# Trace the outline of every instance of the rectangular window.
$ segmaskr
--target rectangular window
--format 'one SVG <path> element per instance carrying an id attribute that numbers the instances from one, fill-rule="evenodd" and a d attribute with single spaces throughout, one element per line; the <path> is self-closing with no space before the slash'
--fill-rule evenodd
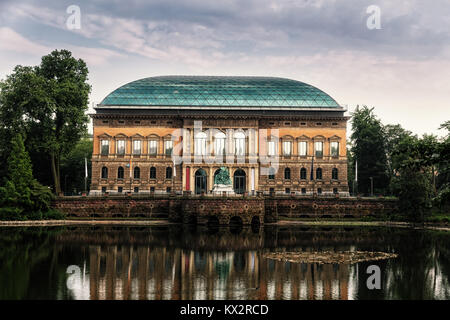
<path id="1" fill-rule="evenodd" d="M 290 188 L 285 188 L 285 192 L 286 194 L 290 194 L 291 193 Z"/>
<path id="2" fill-rule="evenodd" d="M 125 140 L 117 140 L 117 154 L 120 155 L 124 155 L 125 153 Z"/>
<path id="3" fill-rule="evenodd" d="M 166 189 L 166 193 L 171 193 L 171 187 L 167 187 Z"/>
<path id="4" fill-rule="evenodd" d="M 245 155 L 245 138 L 236 138 L 235 141 L 235 154 L 239 156 L 241 156 Z"/>
<path id="5" fill-rule="evenodd" d="M 109 153 L 109 140 L 101 140 L 101 155 L 108 155 Z"/>
<path id="6" fill-rule="evenodd" d="M 306 194 L 306 188 L 302 188 L 301 191 L 302 194 Z"/>
<path id="7" fill-rule="evenodd" d="M 123 187 L 118 187 L 118 193 L 122 193 L 123 189 Z"/>
<path id="8" fill-rule="evenodd" d="M 136 140 L 134 141 L 133 142 L 133 154 L 136 155 L 140 155 L 141 153 L 141 140 Z"/>
<path id="9" fill-rule="evenodd" d="M 215 141 L 215 154 L 218 155 L 224 155 L 225 153 L 225 145 L 226 139 L 224 138 L 216 138 Z"/>
<path id="10" fill-rule="evenodd" d="M 152 155 L 157 155 L 157 149 L 158 141 L 156 140 L 150 140 L 149 143 L 149 154 Z"/>
<path id="11" fill-rule="evenodd" d="M 194 139 L 194 145 L 195 143 L 194 149 L 195 155 L 206 155 L 206 138 L 200 137 Z"/>
<path id="12" fill-rule="evenodd" d="M 276 150 L 276 146 L 274 141 L 269 141 L 268 144 L 268 156 L 275 156 Z"/>
<path id="13" fill-rule="evenodd" d="M 300 141 L 299 144 L 299 156 L 307 156 L 307 142 L 305 141 Z"/>
<path id="14" fill-rule="evenodd" d="M 315 142 L 315 156 L 318 157 L 323 157 L 323 142 Z"/>
<path id="15" fill-rule="evenodd" d="M 138 193 L 139 191 L 139 187 L 134 187 L 134 193 Z"/>
<path id="16" fill-rule="evenodd" d="M 166 140 L 165 143 L 165 152 L 166 156 L 170 156 L 172 155 L 173 145 L 173 141 L 169 140 Z"/>
<path id="17" fill-rule="evenodd" d="M 291 156 L 292 150 L 292 145 L 291 141 L 284 141 L 283 144 L 283 155 L 286 156 Z"/>
<path id="18" fill-rule="evenodd" d="M 339 142 L 331 142 L 330 147 L 330 155 L 333 157 L 338 157 L 339 153 Z"/>
<path id="19" fill-rule="evenodd" d="M 155 187 L 150 187 L 150 192 L 153 192 L 151 193 L 155 192 Z"/>

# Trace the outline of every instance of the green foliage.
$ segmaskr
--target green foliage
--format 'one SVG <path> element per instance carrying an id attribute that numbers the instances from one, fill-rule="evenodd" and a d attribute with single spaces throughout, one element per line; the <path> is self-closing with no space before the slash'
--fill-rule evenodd
<path id="1" fill-rule="evenodd" d="M 400 212 L 405 213 L 408 219 L 414 221 L 422 221 L 430 214 L 432 206 L 432 186 L 430 182 L 430 177 L 424 173 L 411 167 L 406 167 L 400 171 L 400 174 L 393 179 L 392 185 L 394 192 L 398 197 L 399 201 L 399 208 Z"/>
<path id="2" fill-rule="evenodd" d="M 17 66 L 12 74 L 7 77 L 0 85 L 0 154 L 9 154 L 8 142 L 16 133 L 24 133 L 27 138 L 26 144 L 40 179 L 47 183 L 47 177 L 52 177 L 55 192 L 60 192 L 60 165 L 61 157 L 69 152 L 86 132 L 88 120 L 86 113 L 88 106 L 88 97 L 91 87 L 87 82 L 88 78 L 88 68 L 83 60 L 73 58 L 69 50 L 56 50 L 48 55 L 43 57 L 40 65 L 35 67 L 27 67 Z M 0 158 L 1 163 L 7 162 L 4 156 Z"/>
<path id="3" fill-rule="evenodd" d="M 91 166 L 90 160 L 92 156 L 93 146 L 92 138 L 84 137 L 78 142 L 70 152 L 64 155 L 61 159 L 61 182 L 64 190 L 71 193 L 80 191 L 84 190 L 85 168 L 85 157 L 88 161 L 88 172 L 90 172 Z M 89 187 L 89 180 L 87 183 Z"/>
<path id="4" fill-rule="evenodd" d="M 31 161 L 25 148 L 21 134 L 17 134 L 10 141 L 11 151 L 8 158 L 7 167 L 7 174 L 3 185 L 0 189 L 0 219 L 7 220 L 24 220 L 28 218 L 38 219 L 42 219 L 42 212 L 46 213 L 50 211 L 50 204 L 53 196 L 49 188 L 43 186 L 33 177 Z"/>
<path id="5" fill-rule="evenodd" d="M 392 175 L 390 186 L 393 193 L 399 197 L 399 208 L 410 220 L 419 221 L 423 221 L 431 212 L 433 198 L 436 193 L 436 183 L 435 185 L 436 172 L 435 167 L 443 160 L 439 153 L 439 149 L 440 143 L 436 137 L 431 135 L 425 135 L 421 138 L 414 136 L 410 133 L 406 133 L 400 136 L 389 151 L 389 158 L 391 159 Z"/>
<path id="6" fill-rule="evenodd" d="M 385 193 L 388 184 L 387 167 L 387 159 L 385 151 L 384 131 L 380 120 L 375 117 L 373 110 L 365 106 L 361 108 L 358 106 L 352 116 L 352 124 L 353 132 L 351 136 L 352 147 L 351 152 L 358 164 L 358 184 L 357 188 L 359 193 L 370 194 L 371 184 L 370 177 L 373 177 L 374 193 Z"/>
<path id="7" fill-rule="evenodd" d="M 433 203 L 443 212 L 449 208 L 450 198 L 450 133 L 442 140 L 432 135 L 425 135 L 421 138 L 404 129 L 399 125 L 389 125 L 383 126 L 373 113 L 373 109 L 363 108 L 358 107 L 352 117 L 353 132 L 351 136 L 350 147 L 347 153 L 348 161 L 348 177 L 349 185 L 351 192 L 353 186 L 356 158 L 358 162 L 358 191 L 368 195 L 370 188 L 370 177 L 373 177 L 375 193 L 392 194 L 399 198 L 400 211 L 407 219 L 416 221 L 424 219 L 429 213 Z M 450 121 L 446 121 L 440 128 L 450 132 Z"/>

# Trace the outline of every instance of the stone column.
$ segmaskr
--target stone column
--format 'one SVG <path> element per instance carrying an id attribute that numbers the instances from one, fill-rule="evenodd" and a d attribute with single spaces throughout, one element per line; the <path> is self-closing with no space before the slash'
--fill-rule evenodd
<path id="1" fill-rule="evenodd" d="M 207 192 L 213 188 L 214 184 L 214 179 L 213 181 L 214 175 L 213 168 L 211 167 L 209 167 L 208 174 L 208 179 Z"/>
<path id="2" fill-rule="evenodd" d="M 252 167 L 250 170 L 251 170 L 251 177 L 250 192 L 256 192 L 255 185 L 255 168 Z"/>

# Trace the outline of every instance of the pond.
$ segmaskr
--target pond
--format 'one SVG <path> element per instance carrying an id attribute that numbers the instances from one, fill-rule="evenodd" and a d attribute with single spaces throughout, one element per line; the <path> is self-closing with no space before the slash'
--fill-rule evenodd
<path id="1" fill-rule="evenodd" d="M 142 226 L 86 226 L 55 227 L 0 227 L 0 299 L 101 300 L 105 299 L 130 300 L 188 299 L 199 300 L 234 299 L 318 300 L 377 299 L 450 299 L 450 232 L 401 228 L 371 227 L 266 226 L 261 228 L 249 227 L 206 227 L 182 225 Z M 383 252 L 396 257 L 377 261 L 315 263 L 295 262 L 268 258 L 269 254 L 288 252 L 333 253 L 356 252 Z M 369 279 L 373 274 L 373 265 L 379 268 L 379 289 L 368 286 Z"/>

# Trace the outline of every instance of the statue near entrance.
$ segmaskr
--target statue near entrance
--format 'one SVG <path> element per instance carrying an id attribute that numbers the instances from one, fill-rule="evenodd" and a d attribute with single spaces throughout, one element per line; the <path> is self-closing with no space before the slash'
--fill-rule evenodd
<path id="1" fill-rule="evenodd" d="M 222 167 L 218 170 L 220 171 L 215 175 L 214 180 L 214 184 L 217 185 L 215 184 L 231 185 L 231 180 L 230 176 L 226 167 Z"/>
<path id="2" fill-rule="evenodd" d="M 226 192 L 227 195 L 232 194 L 234 194 L 234 190 L 233 190 L 231 178 L 227 168 L 225 167 L 221 167 L 214 177 L 214 186 L 212 191 L 215 192 L 220 192 L 218 193 Z"/>

